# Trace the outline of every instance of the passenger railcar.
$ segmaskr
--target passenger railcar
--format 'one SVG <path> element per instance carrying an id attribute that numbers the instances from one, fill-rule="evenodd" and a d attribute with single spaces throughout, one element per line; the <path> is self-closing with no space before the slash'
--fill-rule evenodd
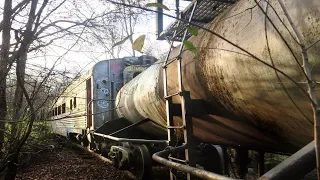
<path id="1" fill-rule="evenodd" d="M 97 63 L 89 70 L 84 74 L 78 78 L 63 91 L 54 104 L 52 111 L 50 112 L 51 118 L 51 123 L 53 128 L 56 133 L 65 136 L 71 136 L 76 137 L 79 139 L 87 139 L 83 136 L 88 135 L 89 130 L 94 130 L 103 125 L 105 122 L 117 119 L 115 99 L 118 92 L 125 82 L 129 81 L 140 73 L 144 69 L 156 61 L 155 57 L 149 56 L 142 56 L 138 57 L 128 57 L 101 61 Z M 90 141 L 90 136 L 88 136 L 88 140 Z"/>

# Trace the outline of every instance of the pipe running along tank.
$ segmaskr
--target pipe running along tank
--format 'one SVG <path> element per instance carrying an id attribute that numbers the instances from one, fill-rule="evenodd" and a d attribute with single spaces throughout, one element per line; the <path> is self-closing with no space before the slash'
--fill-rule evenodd
<path id="1" fill-rule="evenodd" d="M 313 115 L 310 101 L 305 93 L 307 90 L 306 79 L 301 68 L 302 62 L 301 50 L 297 42 L 293 31 L 278 2 L 274 0 L 270 0 L 268 5 L 265 0 L 260 2 L 258 7 L 254 1 L 240 0 L 209 24 L 206 27 L 248 51 L 260 59 L 288 75 L 291 79 L 258 61 L 236 47 L 209 32 L 200 30 L 198 36 L 189 39 L 198 49 L 199 55 L 195 57 L 191 51 L 184 50 L 182 54 L 182 71 L 183 89 L 190 92 L 192 99 L 202 99 L 204 104 L 205 113 L 193 117 L 194 135 L 198 141 L 237 146 L 242 146 L 251 149 L 261 149 L 269 151 L 294 152 L 313 140 Z M 165 102 L 163 98 L 163 91 L 162 62 L 158 61 L 122 88 L 117 96 L 116 103 L 118 116 L 124 117 L 133 122 L 148 118 L 156 122 L 162 126 L 149 123 L 141 127 L 144 131 L 158 135 L 166 135 L 166 123 Z M 304 43 L 308 46 L 320 39 L 320 0 L 291 1 L 285 1 L 285 5 L 294 23 L 304 39 Z M 316 81 L 320 82 L 320 42 L 307 49 L 309 61 L 312 66 L 312 76 Z M 178 91 L 176 73 L 176 63 L 172 63 L 168 68 L 168 95 Z M 178 55 L 178 47 L 171 54 L 171 59 Z M 182 120 L 175 116 L 174 124 L 181 124 Z M 319 102 L 320 91 L 317 91 L 317 97 Z M 269 16 L 272 23 L 266 17 L 264 12 Z M 316 84 L 319 90 L 320 85 Z"/>

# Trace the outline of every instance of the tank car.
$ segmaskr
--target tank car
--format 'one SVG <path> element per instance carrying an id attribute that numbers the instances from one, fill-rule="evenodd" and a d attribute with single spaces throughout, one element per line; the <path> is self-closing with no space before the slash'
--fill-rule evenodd
<path id="1" fill-rule="evenodd" d="M 295 84 L 275 70 L 256 60 L 232 45 L 209 32 L 200 30 L 198 36 L 194 36 L 189 39 L 199 50 L 199 56 L 195 57 L 192 51 L 184 49 L 181 55 L 183 90 L 189 91 L 192 99 L 199 99 L 204 101 L 203 109 L 207 112 L 193 118 L 194 134 L 200 141 L 236 146 L 242 146 L 252 149 L 259 149 L 292 153 L 303 147 L 313 139 L 313 116 L 309 98 L 306 94 L 307 90 L 303 73 L 299 64 L 293 58 L 298 57 L 301 65 L 301 49 L 292 38 L 292 30 L 287 31 L 289 24 L 281 25 L 274 12 L 270 10 L 269 15 L 275 22 L 276 26 L 288 42 L 294 56 L 265 17 L 263 13 L 258 7 L 251 12 L 254 18 L 239 16 L 229 17 L 240 12 L 247 8 L 254 6 L 256 2 L 239 1 L 231 8 L 205 27 L 221 35 L 257 56 L 266 63 L 274 63 L 274 66 L 291 77 L 294 81 L 299 83 L 304 92 Z M 122 88 L 127 91 L 135 87 L 137 91 L 117 97 L 117 102 L 122 107 L 117 109 L 118 114 L 124 116 L 134 123 L 148 117 L 166 128 L 165 104 L 163 92 L 162 63 L 157 63 Z M 305 41 L 310 43 L 320 39 L 319 9 L 320 5 L 319 1 L 289 1 L 286 5 L 300 32 L 304 35 Z M 315 80 L 320 80 L 320 44 L 318 43 L 309 50 L 309 60 L 313 67 L 312 75 Z M 167 68 L 168 74 L 167 80 L 168 94 L 173 94 L 178 91 L 178 84 L 176 76 L 175 78 L 177 62 L 172 62 Z M 171 54 L 170 60 L 179 56 L 179 46 Z M 272 5 L 278 12 L 283 17 L 279 4 L 271 1 Z M 157 133 L 149 127 L 144 129 L 150 133 Z M 176 124 L 182 123 L 180 117 L 175 117 Z M 263 9 L 267 7 L 266 3 L 260 2 Z M 267 40 L 269 44 L 270 54 L 268 54 Z M 317 91 L 318 102 L 320 95 L 320 91 Z M 303 11 L 298 11 L 302 7 Z"/>
<path id="2" fill-rule="evenodd" d="M 175 112 L 174 110 L 168 112 L 168 108 L 180 103 L 180 99 L 183 93 L 188 92 L 192 102 L 187 115 L 192 116 L 192 134 L 195 144 L 208 143 L 243 149 L 267 152 L 275 152 L 294 153 L 314 140 L 314 126 L 311 102 L 307 93 L 306 78 L 304 74 L 301 48 L 291 24 L 295 25 L 297 30 L 302 34 L 306 47 L 311 46 L 308 50 L 307 56 L 312 68 L 312 78 L 319 83 L 320 75 L 320 44 L 316 42 L 320 39 L 320 1 L 313 0 L 303 1 L 285 1 L 284 5 L 287 12 L 285 12 L 278 1 L 253 1 L 239 0 L 232 5 L 204 26 L 207 30 L 199 30 L 199 34 L 188 39 L 198 50 L 198 57 L 190 49 L 177 47 L 170 54 L 168 61 L 155 64 L 127 84 L 121 90 L 115 102 L 121 105 L 117 110 L 118 115 L 136 123 L 150 118 L 153 122 L 140 127 L 144 131 L 157 136 L 169 133 L 169 128 L 179 128 L 183 130 L 176 130 L 176 136 L 185 137 L 185 124 L 181 114 L 183 106 Z M 204 20 L 199 9 L 191 20 L 195 24 Z M 156 157 L 158 161 L 177 169 L 178 164 Z M 181 17 L 190 18 L 191 5 L 189 9 Z M 203 6 L 199 7 L 207 10 L 204 4 L 210 5 L 209 1 L 199 1 Z M 173 116 L 173 126 L 168 123 L 169 116 Z M 320 101 L 320 91 L 316 91 L 317 100 Z M 132 92 L 120 96 L 122 90 Z M 179 79 L 182 79 L 182 88 L 179 89 Z M 221 8 L 213 7 L 220 10 L 227 5 L 222 3 Z M 285 14 L 289 14 L 292 24 Z M 173 34 L 171 38 L 176 38 L 178 34 Z M 184 170 L 192 171 L 185 166 Z M 165 67 L 167 75 L 163 75 Z M 168 105 L 169 97 L 172 102 Z M 163 130 L 157 132 L 153 129 Z"/>

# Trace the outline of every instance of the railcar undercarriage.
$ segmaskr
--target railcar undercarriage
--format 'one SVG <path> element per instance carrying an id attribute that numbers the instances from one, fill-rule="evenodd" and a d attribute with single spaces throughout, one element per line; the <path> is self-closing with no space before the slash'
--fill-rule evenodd
<path id="1" fill-rule="evenodd" d="M 137 179 L 141 180 L 152 179 L 152 166 L 159 165 L 163 165 L 169 167 L 173 176 L 177 172 L 189 174 L 191 179 L 197 177 L 203 179 L 233 179 L 237 178 L 241 179 L 245 179 L 248 174 L 248 167 L 249 161 L 248 149 L 244 148 L 225 146 L 221 146 L 195 142 L 193 147 L 188 144 L 183 144 L 183 141 L 175 142 L 175 146 L 169 146 L 168 140 L 150 139 L 141 139 L 143 132 L 139 135 L 137 127 L 141 124 L 151 121 L 146 119 L 144 122 L 133 124 L 120 129 L 106 129 L 106 127 L 118 127 L 116 126 L 109 126 L 107 122 L 105 127 L 100 127 L 105 131 L 110 131 L 109 135 L 93 132 L 91 132 L 91 143 L 87 137 L 73 134 L 74 139 L 77 139 L 82 146 L 88 147 L 93 150 L 108 157 L 112 162 L 113 166 L 122 170 L 129 170 Z M 265 167 L 264 152 L 252 151 L 259 155 L 256 160 L 258 164 L 256 171 L 259 180 L 263 180 L 302 179 L 316 167 L 315 156 L 314 142 L 312 142 L 282 162 L 265 173 L 264 172 Z M 183 160 L 186 149 L 194 153 L 189 156 L 189 161 Z M 138 135 L 132 139 L 132 130 Z M 122 124 L 126 120 L 114 121 Z M 231 172 L 230 166 L 234 166 Z M 117 137 L 112 134 L 118 134 Z M 131 133 L 126 132 L 131 130 Z"/>

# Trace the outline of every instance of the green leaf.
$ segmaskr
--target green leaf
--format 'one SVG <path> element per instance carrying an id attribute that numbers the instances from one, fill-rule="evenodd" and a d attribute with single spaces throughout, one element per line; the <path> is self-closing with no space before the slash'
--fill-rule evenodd
<path id="1" fill-rule="evenodd" d="M 198 50 L 197 49 L 193 44 L 193 43 L 187 40 L 184 40 L 183 43 L 186 49 L 192 51 L 196 57 L 198 54 Z"/>
<path id="2" fill-rule="evenodd" d="M 195 36 L 199 35 L 198 34 L 198 29 L 194 27 L 187 27 L 187 29 L 190 33 L 191 34 Z"/>
<path id="3" fill-rule="evenodd" d="M 112 49 L 114 47 L 122 44 L 132 36 L 134 34 L 131 34 L 129 35 L 120 41 L 115 43 L 114 45 L 113 43 Z"/>
<path id="4" fill-rule="evenodd" d="M 146 7 L 156 7 L 161 8 L 167 10 L 168 10 L 170 9 L 166 6 L 160 3 L 148 3 L 147 2 Z"/>
<path id="5" fill-rule="evenodd" d="M 132 45 L 132 49 L 137 51 L 141 52 L 142 48 L 143 48 L 145 39 L 145 35 L 142 35 L 140 36 L 134 41 Z"/>

